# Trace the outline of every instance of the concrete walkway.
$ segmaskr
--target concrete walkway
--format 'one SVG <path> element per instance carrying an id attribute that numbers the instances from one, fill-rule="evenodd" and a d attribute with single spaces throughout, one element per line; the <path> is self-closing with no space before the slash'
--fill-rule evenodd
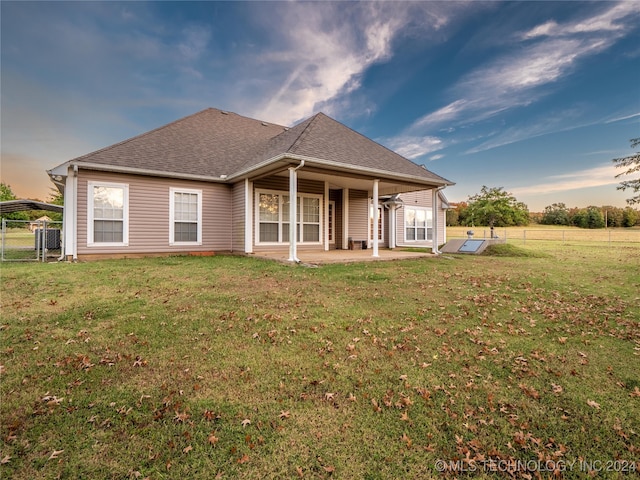
<path id="1" fill-rule="evenodd" d="M 398 260 L 436 257 L 436 255 L 429 253 L 409 251 L 405 251 L 398 249 L 391 250 L 385 249 L 379 249 L 379 257 L 373 257 L 371 248 L 364 250 L 340 250 L 318 251 L 298 251 L 298 256 L 302 264 L 317 265 L 336 263 L 345 263 Z M 258 258 L 262 258 L 284 262 L 288 263 L 289 253 L 281 251 L 257 252 L 250 255 Z"/>

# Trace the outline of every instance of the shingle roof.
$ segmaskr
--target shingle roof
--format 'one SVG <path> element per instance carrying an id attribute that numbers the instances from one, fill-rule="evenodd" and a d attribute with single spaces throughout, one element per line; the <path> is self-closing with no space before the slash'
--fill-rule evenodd
<path id="1" fill-rule="evenodd" d="M 210 108 L 151 131 L 75 159 L 79 163 L 87 163 L 180 174 L 218 177 L 236 172 L 240 166 L 262 149 L 267 141 L 285 130 L 285 127 L 269 124 L 233 113 Z"/>
<path id="2" fill-rule="evenodd" d="M 397 174 L 413 176 L 450 184 L 451 182 L 431 172 L 400 155 L 322 113 L 318 113 L 290 130 L 279 135 L 270 141 L 270 148 L 263 152 L 260 160 L 264 160 L 279 153 L 289 153 L 354 166 Z M 282 148 L 289 143 L 288 148 L 283 152 Z"/>
<path id="3" fill-rule="evenodd" d="M 218 178 L 222 175 L 230 176 L 241 171 L 249 171 L 254 167 L 269 160 L 290 154 L 361 169 L 372 169 L 396 175 L 417 177 L 440 184 L 452 184 L 448 181 L 325 115 L 319 113 L 291 128 L 270 124 L 233 113 L 210 108 L 159 128 L 78 158 L 73 161 L 79 164 L 85 163 L 162 173 L 168 173 Z"/>

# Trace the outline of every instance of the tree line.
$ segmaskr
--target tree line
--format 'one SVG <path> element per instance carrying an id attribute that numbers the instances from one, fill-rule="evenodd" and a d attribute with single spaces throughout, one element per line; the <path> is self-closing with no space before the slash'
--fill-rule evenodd
<path id="1" fill-rule="evenodd" d="M 624 208 L 609 206 L 589 206 L 585 208 L 569 208 L 563 203 L 555 203 L 546 207 L 543 212 L 529 212 L 528 207 L 500 187 L 489 187 L 483 186 L 480 193 L 469 197 L 468 202 L 461 202 L 452 204 L 452 209 L 447 210 L 447 226 L 492 226 L 497 227 L 520 226 L 526 226 L 532 223 L 548 225 L 576 226 L 582 228 L 629 227 L 640 225 L 640 211 L 628 206 Z"/>

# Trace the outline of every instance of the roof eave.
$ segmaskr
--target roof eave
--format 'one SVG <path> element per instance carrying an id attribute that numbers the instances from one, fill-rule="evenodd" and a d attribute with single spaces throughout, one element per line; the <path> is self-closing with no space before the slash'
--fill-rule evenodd
<path id="1" fill-rule="evenodd" d="M 211 182 L 222 183 L 227 183 L 227 176 L 214 177 L 214 176 L 190 174 L 184 173 L 164 171 L 119 166 L 99 164 L 86 162 L 80 162 L 71 160 L 47 172 L 51 177 L 56 176 L 65 177 L 69 167 L 76 166 L 80 169 L 99 171 L 140 175 L 147 176 L 171 178 Z"/>
<path id="2" fill-rule="evenodd" d="M 336 171 L 341 171 L 382 178 L 397 181 L 423 184 L 427 186 L 445 187 L 455 185 L 455 183 L 441 177 L 442 180 L 411 175 L 401 174 L 384 170 L 362 167 L 355 165 L 347 165 L 343 163 L 307 156 L 288 153 L 284 153 L 266 160 L 235 174 L 229 176 L 228 181 L 236 181 L 248 178 L 262 169 L 275 163 L 288 160 L 295 161 L 304 161 L 307 166 L 311 165 L 329 167 Z"/>

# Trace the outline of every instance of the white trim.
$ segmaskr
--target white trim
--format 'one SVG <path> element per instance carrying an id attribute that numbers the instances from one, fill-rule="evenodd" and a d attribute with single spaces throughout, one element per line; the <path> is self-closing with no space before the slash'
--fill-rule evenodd
<path id="1" fill-rule="evenodd" d="M 414 245 L 419 244 L 425 245 L 426 244 L 432 244 L 433 234 L 431 240 L 428 235 L 429 229 L 429 213 L 431 213 L 431 221 L 432 219 L 431 228 L 433 233 L 433 209 L 430 207 L 409 205 L 405 205 L 404 208 L 403 222 L 402 226 L 403 230 L 403 239 L 405 244 L 410 244 Z M 417 239 L 417 232 L 420 227 L 414 226 L 416 239 L 407 239 L 407 213 L 409 210 L 420 211 L 425 211 L 425 239 Z"/>
<path id="2" fill-rule="evenodd" d="M 252 240 L 253 236 L 253 225 L 252 221 L 253 215 L 253 205 L 251 192 L 253 188 L 253 182 L 250 182 L 249 179 L 245 179 L 244 185 L 245 187 L 245 200 L 244 198 L 245 206 L 244 210 L 245 214 L 245 236 L 244 240 L 245 246 L 245 253 L 253 253 L 253 244 Z"/>
<path id="3" fill-rule="evenodd" d="M 73 260 L 77 259 L 77 172 L 70 166 L 65 181 L 64 203 L 63 224 L 64 256 L 72 256 Z"/>
<path id="4" fill-rule="evenodd" d="M 198 246 L 202 245 L 202 190 L 198 189 L 191 189 L 170 187 L 169 192 L 169 246 Z M 195 195 L 197 196 L 197 241 L 175 241 L 175 193 L 183 193 Z"/>
<path id="5" fill-rule="evenodd" d="M 324 181 L 324 190 L 323 215 L 326 220 L 325 224 L 324 235 L 324 250 L 328 252 L 330 243 L 329 238 L 329 227 L 330 229 L 329 221 L 330 223 L 329 214 L 329 207 L 330 203 L 329 196 L 329 183 L 326 181 Z M 334 241 L 331 243 L 335 243 L 335 231 L 334 234 Z M 335 204 L 333 211 L 335 216 Z"/>
<path id="6" fill-rule="evenodd" d="M 335 218 L 336 214 L 336 202 L 332 200 L 327 202 L 327 227 L 326 232 L 327 230 L 327 249 L 329 245 L 336 245 L 336 232 L 335 228 L 336 224 Z M 332 237 L 329 236 L 329 229 L 332 233 Z M 330 216 L 329 211 L 331 211 L 331 215 Z"/>
<path id="7" fill-rule="evenodd" d="M 372 226 L 373 250 L 372 257 L 379 257 L 379 242 L 378 227 L 380 220 L 381 207 L 379 204 L 379 180 L 375 179 L 373 185 L 373 197 L 372 201 L 373 205 L 373 222 Z M 380 234 L 384 235 L 384 231 L 382 229 Z"/>
<path id="8" fill-rule="evenodd" d="M 373 207 L 373 199 L 369 198 L 369 207 L 368 218 L 369 222 L 368 227 L 368 243 L 370 247 L 373 247 L 373 243 L 374 239 L 373 231 L 375 220 L 371 217 L 375 215 Z M 386 229 L 385 226 L 383 205 L 378 202 L 378 213 L 379 215 L 378 224 L 380 224 L 380 234 L 378 238 L 379 243 L 384 243 Z"/>
<path id="9" fill-rule="evenodd" d="M 93 181 L 87 181 L 87 247 L 99 247 L 128 246 L 129 240 L 129 184 Z M 123 242 L 94 242 L 94 187 L 97 186 L 111 188 L 119 188 L 123 190 Z"/>

